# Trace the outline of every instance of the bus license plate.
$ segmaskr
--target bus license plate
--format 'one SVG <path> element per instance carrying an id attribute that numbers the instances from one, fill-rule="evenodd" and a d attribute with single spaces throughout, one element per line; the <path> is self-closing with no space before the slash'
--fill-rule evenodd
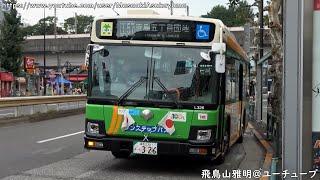
<path id="1" fill-rule="evenodd" d="M 157 143 L 143 142 L 135 142 L 133 146 L 133 153 L 136 154 L 155 155 L 157 155 Z"/>

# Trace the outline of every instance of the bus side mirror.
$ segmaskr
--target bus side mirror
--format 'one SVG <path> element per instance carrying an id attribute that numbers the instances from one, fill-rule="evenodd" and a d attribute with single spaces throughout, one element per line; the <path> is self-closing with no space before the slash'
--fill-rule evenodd
<path id="1" fill-rule="evenodd" d="M 215 54 L 215 69 L 217 73 L 225 73 L 225 60 L 226 44 L 224 43 L 213 43 L 212 47 L 212 51 L 210 51 L 210 58 L 213 59 Z"/>
<path id="2" fill-rule="evenodd" d="M 109 56 L 109 51 L 105 49 L 104 48 L 101 52 L 101 54 L 104 58 L 105 57 Z"/>
<path id="3" fill-rule="evenodd" d="M 211 61 L 211 59 L 209 54 L 204 52 L 200 52 L 200 56 L 205 60 L 207 61 Z"/>
<path id="4" fill-rule="evenodd" d="M 220 55 L 222 54 L 216 54 L 215 63 L 215 69 L 217 73 L 225 73 L 225 56 L 224 54 Z"/>

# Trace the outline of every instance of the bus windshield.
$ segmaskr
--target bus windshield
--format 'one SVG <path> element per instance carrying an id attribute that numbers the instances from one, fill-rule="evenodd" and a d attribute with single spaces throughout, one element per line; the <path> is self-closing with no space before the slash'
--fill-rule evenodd
<path id="1" fill-rule="evenodd" d="M 92 53 L 92 60 L 91 65 L 92 69 L 91 86 L 91 97 L 102 98 L 114 100 L 118 100 L 122 96 L 133 86 L 140 85 L 130 92 L 124 101 L 136 100 L 145 101 L 162 101 L 171 102 L 175 100 L 180 103 L 216 103 L 217 80 L 213 62 L 202 59 L 200 55 L 201 52 L 208 52 L 210 48 L 178 47 L 161 47 L 139 46 L 103 46 L 104 50 Z M 143 78 L 147 79 L 141 83 L 136 83 Z"/>

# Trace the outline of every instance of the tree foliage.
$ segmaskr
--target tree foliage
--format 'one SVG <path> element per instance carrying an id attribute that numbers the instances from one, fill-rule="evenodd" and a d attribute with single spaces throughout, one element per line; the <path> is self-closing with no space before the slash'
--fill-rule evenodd
<path id="1" fill-rule="evenodd" d="M 281 17 L 281 12 L 283 0 L 270 0 L 268 7 L 265 9 L 268 9 L 268 16 L 264 18 L 264 24 L 268 23 L 271 31 L 272 59 L 268 63 L 272 66 L 269 70 L 269 75 L 273 80 L 273 90 L 271 100 L 272 113 L 277 119 L 281 126 L 282 109 L 281 104 L 281 98 L 282 88 L 282 79 L 283 69 L 282 65 L 283 59 L 283 39 L 282 35 L 283 33 Z M 237 6 L 238 3 L 240 3 L 240 0 L 229 0 L 230 6 Z M 261 3 L 261 0 L 255 0 L 255 4 Z"/>
<path id="2" fill-rule="evenodd" d="M 237 26 L 242 26 L 246 23 L 254 20 L 254 15 L 253 10 L 252 10 L 250 5 L 245 1 L 239 1 L 237 4 L 227 7 L 220 5 L 214 6 L 211 11 L 206 14 L 207 15 L 202 15 L 202 17 L 209 18 L 214 18 L 222 20 L 226 25 L 230 27 Z"/>
<path id="3" fill-rule="evenodd" d="M 10 11 L 6 12 L 4 12 L 4 20 L 1 26 L 0 27 L 1 31 L 0 36 L 0 56 L 1 68 L 2 68 L 14 73 L 16 75 L 20 72 L 22 51 L 21 46 L 22 41 L 23 43 L 23 35 L 21 29 L 21 17 L 18 15 L 16 10 L 12 7 L 11 7 Z M 14 1 L 9 1 L 10 3 L 14 3 Z"/>
<path id="4" fill-rule="evenodd" d="M 48 16 L 48 17 L 40 19 L 37 24 L 36 24 L 32 26 L 28 26 L 23 28 L 23 32 L 25 36 L 32 35 L 43 35 L 45 30 L 47 35 L 53 35 L 54 33 L 54 16 Z M 58 27 L 57 25 L 56 30 L 57 28 L 57 34 L 66 34 L 68 33 L 61 28 L 63 27 Z M 45 25 L 44 23 L 45 20 Z"/>
<path id="5" fill-rule="evenodd" d="M 239 0 L 229 0 L 229 5 L 231 6 L 235 6 L 241 1 Z"/>
<path id="6" fill-rule="evenodd" d="M 71 17 L 67 19 L 65 19 L 64 24 L 64 29 L 68 32 L 77 32 L 78 34 L 85 33 L 89 33 L 90 29 L 90 26 L 94 19 L 94 17 L 92 16 L 78 15 L 80 16 L 76 16 L 77 22 L 77 27 L 75 27 L 75 17 Z M 75 31 L 75 28 L 77 28 L 77 31 Z"/>
<path id="7" fill-rule="evenodd" d="M 48 17 L 40 19 L 36 25 L 24 27 L 22 29 L 24 36 L 37 35 L 43 35 L 44 33 L 44 21 L 45 19 L 45 24 L 46 34 L 49 35 L 53 35 L 54 33 L 54 16 L 48 16 Z M 94 17 L 92 16 L 79 15 L 78 17 L 77 15 L 77 33 L 89 33 L 90 29 L 90 26 L 93 21 Z M 62 26 L 64 27 L 57 26 L 57 34 L 61 34 L 74 33 L 75 31 L 75 17 L 71 17 L 67 19 L 65 19 L 65 20 Z"/>

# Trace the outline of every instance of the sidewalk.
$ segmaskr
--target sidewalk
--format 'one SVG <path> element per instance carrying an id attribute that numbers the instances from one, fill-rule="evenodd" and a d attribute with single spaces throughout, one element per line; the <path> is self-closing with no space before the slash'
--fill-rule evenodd
<path id="1" fill-rule="evenodd" d="M 277 171 L 276 169 L 272 169 L 272 166 L 277 164 L 273 164 L 273 158 L 277 156 L 275 153 L 276 142 L 274 141 L 275 139 L 273 141 L 269 141 L 267 137 L 266 128 L 266 127 L 260 124 L 256 121 L 249 121 L 248 128 L 251 128 L 256 138 L 259 142 L 262 148 L 263 147 L 265 151 L 263 165 L 259 167 L 262 167 L 262 172 L 268 172 L 268 174 L 272 174 L 270 173 Z M 261 180 L 270 179 L 270 177 L 266 176 L 262 176 L 264 177 L 260 178 Z M 265 175 L 265 173 L 262 174 Z"/>
<path id="2" fill-rule="evenodd" d="M 272 139 L 268 139 L 267 134 L 267 129 L 266 125 L 262 124 L 256 121 L 249 121 L 249 122 L 257 132 L 258 133 L 262 136 L 260 137 L 265 140 L 271 147 L 274 152 L 276 151 L 276 140 L 274 136 Z M 280 145 L 281 143 L 281 138 L 280 140 Z"/>
<path id="3" fill-rule="evenodd" d="M 250 170 L 255 171 L 253 170 L 258 170 L 263 166 L 265 155 L 265 150 L 259 143 L 259 142 L 254 135 L 253 130 L 254 130 L 253 127 L 248 127 L 244 135 L 245 136 L 243 144 L 244 150 L 246 154 L 246 155 L 240 164 L 239 169 L 246 170 Z"/>

